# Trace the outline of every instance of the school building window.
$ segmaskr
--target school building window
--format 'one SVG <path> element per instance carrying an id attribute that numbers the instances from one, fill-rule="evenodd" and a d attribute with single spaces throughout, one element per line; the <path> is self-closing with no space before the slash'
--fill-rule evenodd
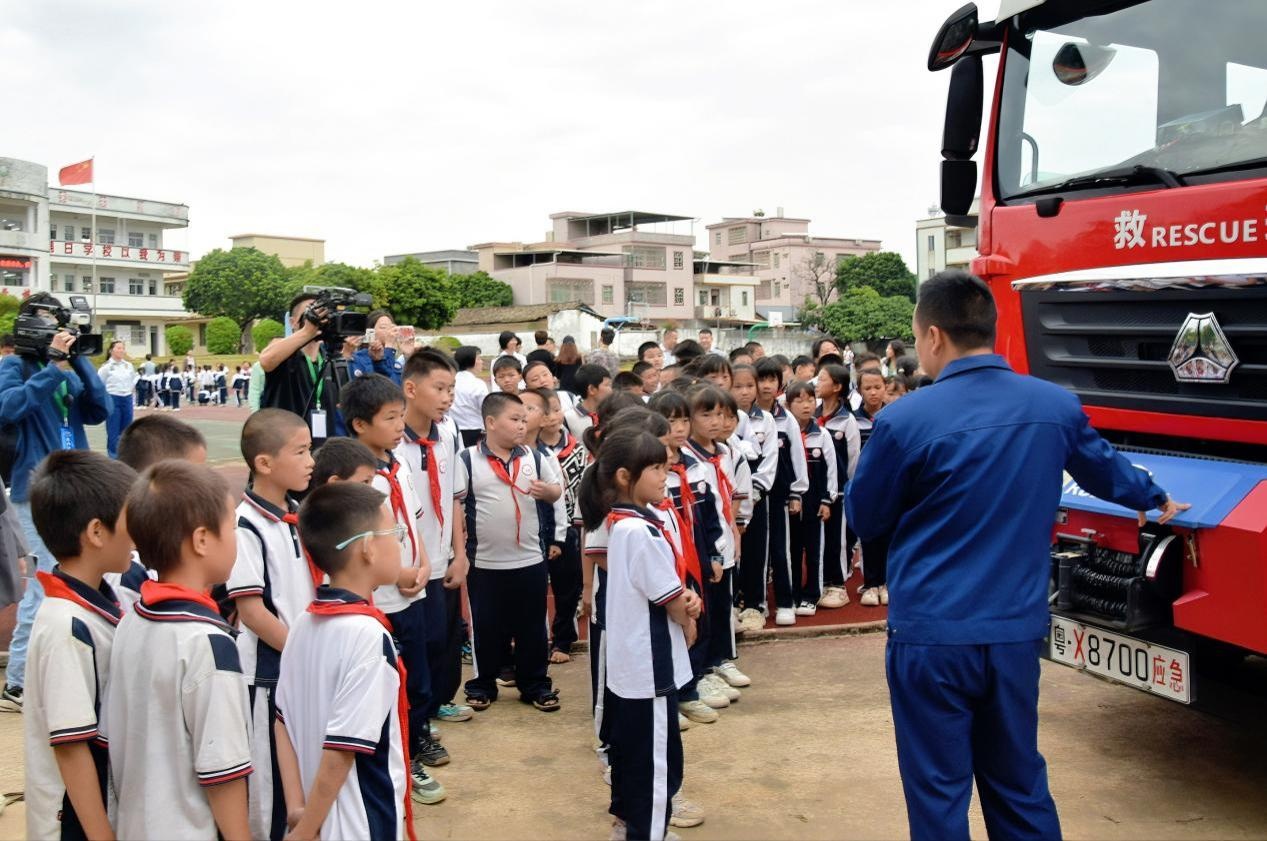
<path id="1" fill-rule="evenodd" d="M 626 284 L 626 293 L 628 302 L 644 304 L 652 306 L 665 306 L 667 302 L 667 290 L 665 284 L 659 283 L 630 282 Z"/>
<path id="2" fill-rule="evenodd" d="M 673 251 L 673 269 L 682 269 L 684 266 L 684 253 L 681 251 Z"/>
<path id="3" fill-rule="evenodd" d="M 684 289 L 680 288 L 674 288 L 673 301 L 675 305 L 683 305 L 685 297 L 684 294 Z"/>
<path id="4" fill-rule="evenodd" d="M 625 246 L 623 249 L 626 256 L 626 265 L 635 268 L 662 270 L 666 268 L 665 255 L 665 249 L 660 247 L 640 246 Z"/>
<path id="5" fill-rule="evenodd" d="M 142 233 L 128 232 L 128 245 L 131 247 L 139 248 L 144 246 L 144 238 Z"/>
<path id="6" fill-rule="evenodd" d="M 115 291 L 115 279 L 111 277 L 102 277 L 100 280 L 100 287 L 99 292 L 102 294 L 113 294 Z"/>
<path id="7" fill-rule="evenodd" d="M 140 295 L 144 294 L 145 288 L 144 281 L 139 278 L 129 278 L 129 294 L 136 295 Z"/>
<path id="8" fill-rule="evenodd" d="M 98 244 L 114 244 L 115 240 L 115 233 L 114 229 L 98 228 Z"/>
<path id="9" fill-rule="evenodd" d="M 603 285 L 601 292 L 602 303 L 606 305 L 610 305 L 614 303 L 614 289 L 612 285 Z"/>
<path id="10" fill-rule="evenodd" d="M 744 243 L 748 241 L 747 232 L 747 228 L 744 226 L 733 227 L 728 229 L 728 244 L 732 245 Z"/>

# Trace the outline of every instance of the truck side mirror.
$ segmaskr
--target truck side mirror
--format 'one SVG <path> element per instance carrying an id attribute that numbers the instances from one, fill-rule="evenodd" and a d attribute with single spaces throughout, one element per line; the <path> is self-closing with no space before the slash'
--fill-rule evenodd
<path id="1" fill-rule="evenodd" d="M 941 208 L 948 216 L 967 217 L 977 189 L 977 164 L 971 159 L 978 148 L 982 117 L 983 97 L 983 63 L 980 55 L 971 55 L 958 62 L 953 69 L 948 94 L 943 133 L 941 176 Z"/>
<path id="2" fill-rule="evenodd" d="M 943 24 L 933 42 L 928 59 L 928 70 L 937 71 L 951 66 L 965 54 L 971 45 L 978 29 L 978 11 L 975 3 L 968 3 L 949 16 Z"/>
<path id="3" fill-rule="evenodd" d="M 1054 75 L 1061 83 L 1071 86 L 1081 85 L 1099 75 L 1111 62 L 1116 54 L 1116 50 L 1110 47 L 1103 47 L 1092 44 L 1080 44 L 1067 41 L 1057 52 L 1053 59 L 1052 67 Z"/>

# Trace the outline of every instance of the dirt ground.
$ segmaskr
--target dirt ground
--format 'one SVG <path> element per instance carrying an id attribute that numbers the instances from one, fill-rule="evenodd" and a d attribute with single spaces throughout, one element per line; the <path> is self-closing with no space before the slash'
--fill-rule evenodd
<path id="1" fill-rule="evenodd" d="M 685 793 L 708 812 L 704 826 L 678 831 L 685 839 L 777 839 L 904 838 L 907 833 L 883 669 L 884 636 L 874 635 L 790 640 L 743 646 L 740 661 L 755 683 L 716 725 L 693 725 L 683 736 L 686 754 Z M 1267 838 L 1267 727 L 1244 728 L 1051 664 L 1044 664 L 1040 737 L 1066 836 L 1073 839 Z M 472 722 L 442 725 L 443 740 L 455 759 L 435 772 L 450 792 L 445 804 L 417 808 L 418 837 L 428 839 L 579 839 L 607 837 L 607 796 L 591 746 L 587 666 L 584 657 L 554 669 L 564 709 L 548 716 L 516 702 L 512 691 Z M 0 713 L 0 791 L 15 791 L 22 786 L 21 716 Z M 18 803 L 0 817 L 0 840 L 24 837 L 24 807 Z M 973 836 L 986 836 L 974 804 Z"/>

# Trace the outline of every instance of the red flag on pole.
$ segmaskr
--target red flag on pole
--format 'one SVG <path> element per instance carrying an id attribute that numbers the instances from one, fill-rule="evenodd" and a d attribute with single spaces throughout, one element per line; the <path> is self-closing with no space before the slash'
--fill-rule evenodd
<path id="1" fill-rule="evenodd" d="M 63 167 L 59 172 L 59 181 L 61 186 L 68 186 L 89 183 L 93 183 L 93 159 L 86 160 Z"/>

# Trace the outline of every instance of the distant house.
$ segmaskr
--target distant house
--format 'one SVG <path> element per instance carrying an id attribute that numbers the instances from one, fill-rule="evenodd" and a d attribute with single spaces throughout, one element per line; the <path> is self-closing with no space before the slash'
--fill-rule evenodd
<path id="1" fill-rule="evenodd" d="M 460 310 L 454 318 L 439 334 L 455 337 L 463 343 L 480 347 L 484 353 L 493 354 L 499 352 L 498 337 L 501 332 L 508 330 L 518 334 L 523 353 L 535 348 L 533 332 L 544 329 L 559 344 L 565 336 L 572 335 L 582 353 L 597 346 L 598 335 L 603 326 L 604 316 L 582 302 L 568 302 L 517 306 L 472 308 Z"/>

